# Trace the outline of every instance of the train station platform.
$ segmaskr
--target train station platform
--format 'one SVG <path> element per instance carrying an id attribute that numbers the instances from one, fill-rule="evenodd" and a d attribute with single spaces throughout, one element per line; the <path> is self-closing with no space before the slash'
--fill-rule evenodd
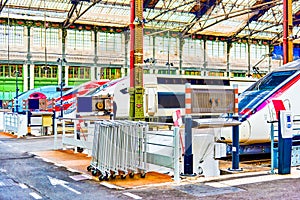
<path id="1" fill-rule="evenodd" d="M 182 185 L 198 183 L 205 183 L 205 185 L 213 186 L 219 188 L 231 186 L 236 186 L 246 184 L 267 182 L 275 180 L 290 179 L 300 178 L 300 172 L 299 167 L 291 167 L 291 174 L 284 175 L 270 174 L 270 167 L 266 164 L 241 163 L 240 166 L 243 170 L 234 172 L 228 170 L 231 165 L 231 161 L 220 161 L 220 169 L 223 173 L 219 176 L 215 177 L 202 177 L 204 176 L 186 177 L 183 176 L 180 183 L 175 183 L 170 175 L 156 172 L 147 172 L 146 177 L 142 178 L 137 174 L 132 178 L 127 176 L 126 179 L 121 179 L 120 177 L 116 177 L 116 179 L 107 181 L 99 181 L 98 177 L 92 176 L 90 172 L 87 171 L 87 166 L 89 166 L 91 162 L 91 157 L 83 153 L 74 153 L 74 151 L 69 149 L 67 150 L 53 150 L 53 137 L 37 137 L 15 138 L 15 136 L 11 134 L 0 132 L 0 138 L 5 138 L 14 140 L 14 147 L 32 154 L 36 157 L 60 167 L 64 167 L 71 172 L 78 172 L 78 174 L 84 175 L 86 179 L 91 179 L 98 182 L 103 185 L 109 185 L 108 187 L 120 189 L 130 189 L 139 187 L 163 184 L 174 185 Z"/>

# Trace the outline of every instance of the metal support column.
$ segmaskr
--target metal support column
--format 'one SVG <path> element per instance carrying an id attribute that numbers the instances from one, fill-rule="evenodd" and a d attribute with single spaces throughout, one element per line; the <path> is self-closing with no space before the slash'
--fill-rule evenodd
<path id="1" fill-rule="evenodd" d="M 202 76 L 206 76 L 207 74 L 207 52 L 206 54 L 207 50 L 206 40 L 207 41 L 205 38 L 203 41 L 204 48 L 203 46 L 204 50 L 203 53 L 203 61 L 204 59 L 203 63 L 204 61 L 203 65 L 203 69 L 201 73 Z"/>
<path id="2" fill-rule="evenodd" d="M 27 67 L 26 70 L 27 70 L 25 74 L 27 74 L 26 78 L 25 76 L 24 79 L 24 86 L 26 85 L 23 90 L 23 91 L 27 91 L 31 89 L 30 86 L 30 67 L 32 55 L 31 50 L 31 45 L 30 47 L 31 41 L 31 26 L 32 28 L 31 24 L 27 26 L 27 57 L 26 55 L 27 59 L 26 63 Z"/>
<path id="3" fill-rule="evenodd" d="M 135 121 L 144 120 L 143 96 L 144 92 L 143 83 L 143 26 L 144 22 L 143 15 L 143 0 L 131 0 L 130 3 L 131 8 L 130 23 L 130 93 L 130 118 Z"/>
<path id="4" fill-rule="evenodd" d="M 192 94 L 191 84 L 186 82 L 185 87 L 185 132 L 185 143 L 184 162 L 184 175 L 193 175 L 193 163 L 192 144 L 192 118 L 191 114 L 192 108 L 192 100 L 191 98 L 192 96 L 191 92 Z"/>
<path id="5" fill-rule="evenodd" d="M 192 175 L 193 173 L 193 162 L 192 145 L 192 119 L 191 115 L 186 115 L 185 120 L 185 145 L 184 162 L 184 174 L 187 175 Z"/>
<path id="6" fill-rule="evenodd" d="M 292 14 L 292 0 L 283 0 L 283 64 L 293 61 L 293 38 L 292 40 L 293 33 Z"/>
<path id="7" fill-rule="evenodd" d="M 94 66 L 91 67 L 91 80 L 97 80 L 101 79 L 101 74 L 99 77 L 97 73 L 98 60 L 99 60 L 97 52 L 98 52 L 98 40 L 97 33 L 98 33 L 96 29 L 93 31 L 94 35 L 94 57 L 93 62 L 94 60 Z"/>
<path id="8" fill-rule="evenodd" d="M 227 41 L 226 56 L 226 61 L 227 65 L 226 70 L 226 76 L 229 77 L 230 77 L 230 51 L 232 46 L 232 42 L 229 40 Z"/>
<path id="9" fill-rule="evenodd" d="M 243 171 L 241 170 L 243 169 L 239 168 L 239 126 L 237 125 L 238 126 L 233 126 L 232 129 L 232 168 L 231 168 L 228 170 L 235 171 Z"/>

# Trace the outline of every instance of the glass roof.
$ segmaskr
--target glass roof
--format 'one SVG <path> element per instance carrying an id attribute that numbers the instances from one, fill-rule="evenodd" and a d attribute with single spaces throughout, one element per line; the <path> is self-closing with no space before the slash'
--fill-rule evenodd
<path id="1" fill-rule="evenodd" d="M 181 31 L 184 37 L 193 34 L 213 35 L 244 38 L 252 38 L 273 39 L 282 33 L 283 10 L 282 0 L 175 0 L 144 0 L 144 9 L 145 27 L 151 29 Z M 0 17 L 5 18 L 9 18 L 36 20 L 43 20 L 64 23 L 68 25 L 75 23 L 122 27 L 126 27 L 129 25 L 130 9 L 130 0 L 87 0 L 83 1 L 77 0 L 7 0 L 2 2 Z M 296 14 L 300 9 L 300 1 L 292 1 L 293 14 Z M 293 29 L 294 34 L 299 34 L 299 28 L 297 24 Z"/>

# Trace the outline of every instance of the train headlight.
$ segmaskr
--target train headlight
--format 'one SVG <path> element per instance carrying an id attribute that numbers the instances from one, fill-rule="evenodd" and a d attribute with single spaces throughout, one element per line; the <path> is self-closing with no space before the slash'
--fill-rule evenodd
<path id="1" fill-rule="evenodd" d="M 99 111 L 103 111 L 104 110 L 104 106 L 103 101 L 98 101 L 100 102 L 97 102 L 95 106 L 97 110 L 98 109 Z"/>

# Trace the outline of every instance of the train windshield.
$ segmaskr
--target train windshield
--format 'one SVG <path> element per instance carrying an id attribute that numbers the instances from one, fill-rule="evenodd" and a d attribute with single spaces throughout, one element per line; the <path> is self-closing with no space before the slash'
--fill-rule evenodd
<path id="1" fill-rule="evenodd" d="M 246 109 L 253 108 L 254 110 L 255 105 L 267 96 L 273 90 L 278 86 L 298 71 L 296 70 L 290 70 L 286 71 L 275 71 L 267 75 L 248 88 L 248 89 L 239 96 L 239 107 L 240 111 L 242 111 Z"/>
<path id="2" fill-rule="evenodd" d="M 290 70 L 288 71 L 276 71 L 269 74 L 263 78 L 258 81 L 246 90 L 247 91 L 270 91 L 272 90 L 287 79 L 288 78 L 294 74 L 297 70 Z"/>

